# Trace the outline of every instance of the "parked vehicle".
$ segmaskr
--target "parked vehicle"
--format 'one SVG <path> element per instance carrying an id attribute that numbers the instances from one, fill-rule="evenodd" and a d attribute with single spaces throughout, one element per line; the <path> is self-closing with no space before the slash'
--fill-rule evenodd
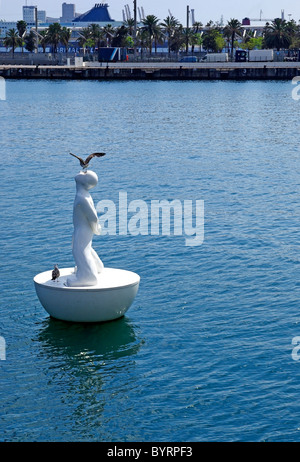
<path id="1" fill-rule="evenodd" d="M 100 62 L 110 62 L 127 61 L 127 49 L 125 48 L 113 47 L 102 47 L 98 49 L 98 58 Z"/>
<path id="2" fill-rule="evenodd" d="M 271 49 L 267 49 L 265 50 L 249 50 L 249 61 L 256 62 L 262 62 L 273 61 L 274 59 L 274 51 Z"/>
<path id="3" fill-rule="evenodd" d="M 228 62 L 228 53 L 209 53 L 201 59 L 201 62 Z"/>
<path id="4" fill-rule="evenodd" d="M 248 55 L 247 51 L 243 50 L 236 50 L 235 57 L 235 62 L 246 62 L 248 59 Z"/>
<path id="5" fill-rule="evenodd" d="M 195 56 L 186 56 L 182 58 L 181 57 L 180 62 L 198 62 L 198 58 Z"/>

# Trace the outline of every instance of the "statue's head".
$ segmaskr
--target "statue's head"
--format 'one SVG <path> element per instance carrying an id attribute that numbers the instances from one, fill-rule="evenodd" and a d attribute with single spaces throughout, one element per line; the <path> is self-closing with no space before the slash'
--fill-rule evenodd
<path id="1" fill-rule="evenodd" d="M 81 171 L 75 178 L 76 183 L 82 186 L 87 190 L 89 190 L 93 188 L 97 185 L 98 181 L 98 177 L 95 172 L 89 170 L 85 173 Z"/>

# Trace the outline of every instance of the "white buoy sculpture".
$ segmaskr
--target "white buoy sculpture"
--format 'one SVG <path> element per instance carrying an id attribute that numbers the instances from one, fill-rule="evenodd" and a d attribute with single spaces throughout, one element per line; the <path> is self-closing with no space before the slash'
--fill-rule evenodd
<path id="1" fill-rule="evenodd" d="M 72 251 L 75 262 L 75 266 L 71 268 L 59 268 L 59 277 L 56 269 L 55 277 L 52 276 L 52 270 L 40 273 L 33 278 L 37 295 L 42 305 L 50 316 L 61 320 L 75 322 L 101 322 L 110 321 L 122 317 L 132 305 L 138 290 L 141 276 L 133 272 L 114 268 L 106 268 L 92 246 L 93 235 L 101 235 L 101 229 L 94 203 L 89 191 L 97 185 L 98 178 L 95 172 L 86 169 L 75 176 L 76 192 L 73 210 L 73 223 L 74 229 L 72 243 Z"/>

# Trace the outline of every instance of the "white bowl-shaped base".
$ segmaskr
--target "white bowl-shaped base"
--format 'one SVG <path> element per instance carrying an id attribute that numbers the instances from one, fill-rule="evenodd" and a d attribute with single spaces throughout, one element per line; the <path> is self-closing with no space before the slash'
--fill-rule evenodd
<path id="1" fill-rule="evenodd" d="M 75 322 L 103 322 L 113 320 L 122 317 L 133 303 L 139 287 L 140 276 L 130 271 L 111 268 L 106 268 L 98 275 L 98 284 L 90 287 L 69 287 L 65 285 L 67 278 L 74 272 L 74 268 L 64 268 L 60 270 L 60 276 L 58 280 L 52 282 L 52 270 L 41 273 L 34 277 L 34 282 L 37 295 L 42 305 L 51 317 L 61 320 Z"/>

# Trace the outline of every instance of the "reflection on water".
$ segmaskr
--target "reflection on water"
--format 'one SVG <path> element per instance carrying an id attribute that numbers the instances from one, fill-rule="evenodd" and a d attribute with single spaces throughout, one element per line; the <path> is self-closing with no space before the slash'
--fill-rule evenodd
<path id="1" fill-rule="evenodd" d="M 106 441 L 109 437 L 103 429 L 113 414 L 116 418 L 121 411 L 122 403 L 126 405 L 126 397 L 137 378 L 135 356 L 144 342 L 136 333 L 133 325 L 126 317 L 115 321 L 99 324 L 78 324 L 68 323 L 50 318 L 44 321 L 37 335 L 39 363 L 43 365 L 42 376 L 46 378 L 46 389 L 50 400 L 47 408 L 59 409 L 59 415 L 54 415 L 53 419 L 59 419 L 61 426 L 65 427 L 65 432 L 62 437 L 64 441 L 75 439 L 79 441 Z M 60 442 L 60 436 L 56 434 L 55 440 Z M 43 440 L 43 433 L 39 436 Z"/>
<path id="2" fill-rule="evenodd" d="M 0 251 L 5 268 L 1 275 L 1 308 L 0 333 L 7 342 L 6 361 L 1 361 L 0 413 L 0 438 L 10 441 L 233 441 L 299 441 L 299 396 L 300 368 L 291 358 L 291 339 L 299 334 L 299 198 L 299 134 L 296 128 L 299 106 L 291 97 L 290 82 L 70 82 L 10 80 L 7 101 L 1 107 L 0 154 L 6 169 L 1 181 L 2 200 Z M 111 323 L 99 325 L 74 325 L 48 319 L 35 294 L 31 277 L 56 263 L 73 264 L 71 245 L 74 174 L 69 153 L 76 149 L 80 154 L 100 149 L 110 154 L 103 163 L 94 165 L 101 178 L 93 200 L 111 199 L 118 207 L 119 191 L 128 191 L 128 200 L 205 200 L 205 240 L 202 246 L 187 248 L 179 236 L 103 236 L 95 241 L 95 248 L 107 266 L 134 270 L 142 276 L 144 283 L 127 317 Z"/>
<path id="3" fill-rule="evenodd" d="M 50 355 L 60 356 L 62 358 L 76 362 L 77 359 L 89 362 L 112 360 L 120 358 L 124 356 L 130 356 L 136 354 L 139 349 L 142 342 L 136 336 L 134 329 L 129 320 L 124 317 L 118 320 L 110 322 L 98 324 L 74 324 L 61 321 L 50 318 L 45 321 L 38 337 L 44 348 L 44 352 Z"/>

